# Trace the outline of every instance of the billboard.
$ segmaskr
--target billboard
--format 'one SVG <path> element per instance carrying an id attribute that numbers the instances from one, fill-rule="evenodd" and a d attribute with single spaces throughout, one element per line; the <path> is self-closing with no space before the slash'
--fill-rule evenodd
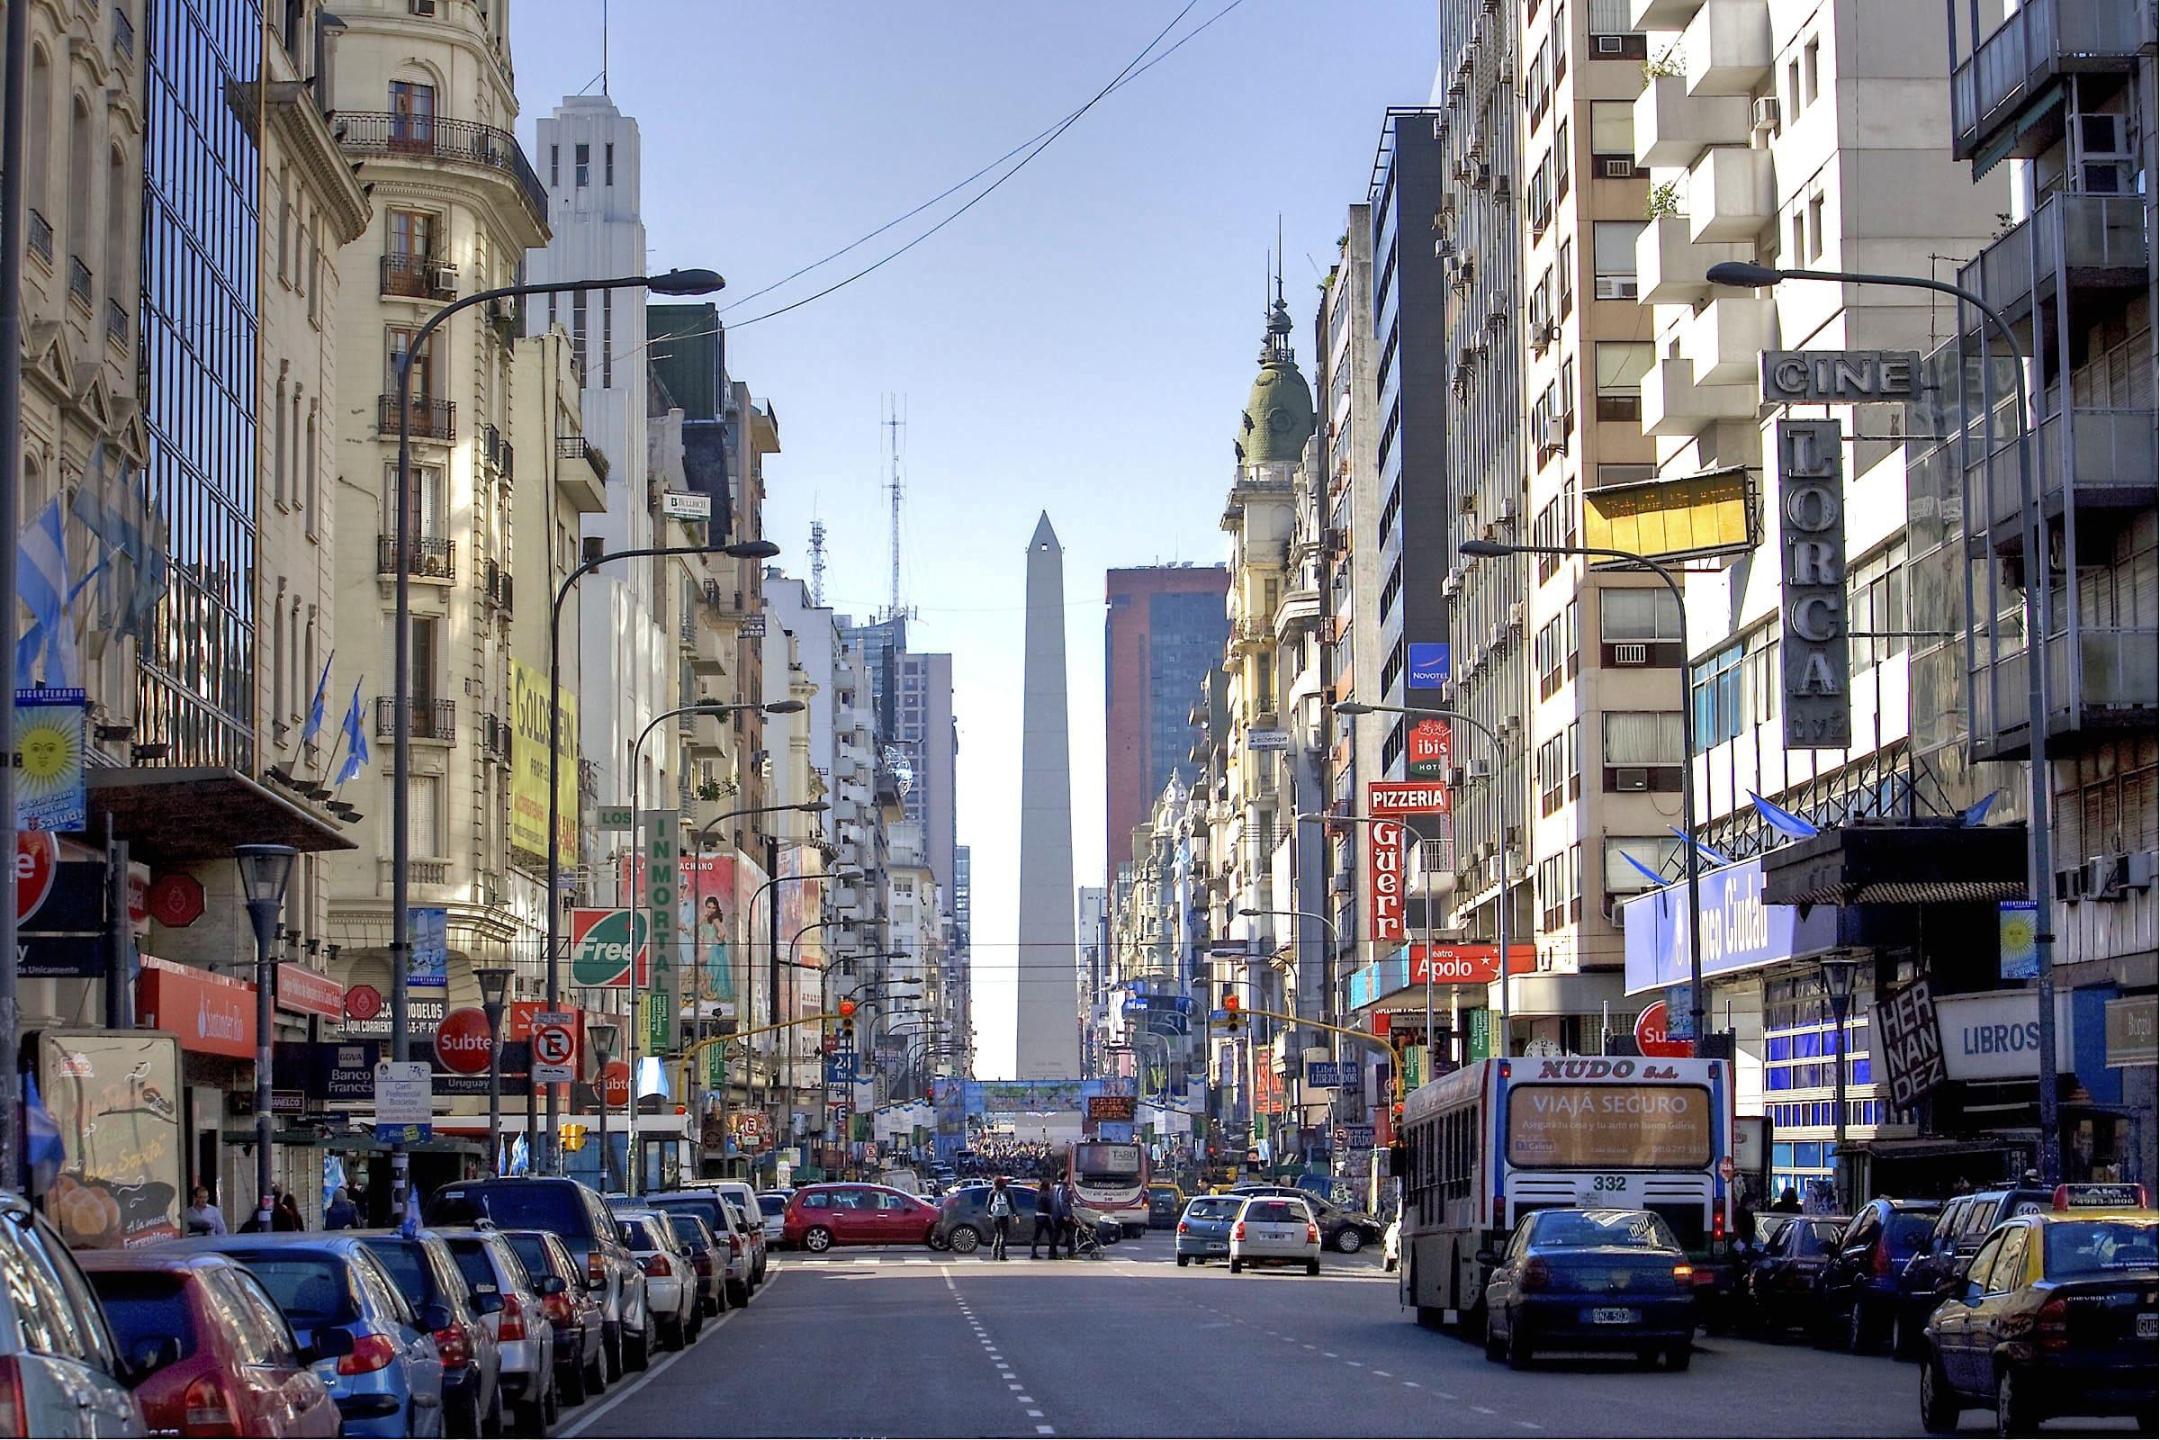
<path id="1" fill-rule="evenodd" d="M 175 1036 L 145 1031 L 45 1031 L 37 1037 L 41 1095 L 58 1128 L 63 1153 L 59 1174 L 44 1198 L 45 1209 L 71 1248 L 128 1248 L 178 1237 L 183 1157 L 179 1111 L 181 1053 Z"/>
<path id="2" fill-rule="evenodd" d="M 571 984 L 597 988 L 629 988 L 634 955 L 639 989 L 650 985 L 650 958 L 646 941 L 647 919 L 641 910 L 574 908 L 570 913 Z"/>
<path id="3" fill-rule="evenodd" d="M 1680 559 L 1739 554 L 1754 550 L 1760 539 L 1760 517 L 1755 483 L 1747 469 L 1737 467 L 1668 479 L 1655 477 L 1642 481 L 1594 488 L 1584 495 L 1584 545 L 1589 548 L 1623 550 L 1655 559 Z"/>
<path id="4" fill-rule="evenodd" d="M 547 681 L 544 673 L 515 659 L 511 660 L 512 716 L 510 798 L 510 841 L 514 848 L 539 857 L 547 855 L 548 764 L 548 732 Z M 558 844 L 562 854 L 576 857 L 579 812 L 577 699 L 572 691 L 561 692 L 557 740 Z"/>

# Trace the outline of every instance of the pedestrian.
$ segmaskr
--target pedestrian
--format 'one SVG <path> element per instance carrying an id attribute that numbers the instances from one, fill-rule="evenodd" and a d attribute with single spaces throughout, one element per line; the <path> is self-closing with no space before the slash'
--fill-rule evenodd
<path id="1" fill-rule="evenodd" d="M 1034 1224 L 1031 1236 L 1031 1259 L 1040 1259 L 1039 1247 L 1047 1237 L 1051 1251 L 1051 1258 L 1055 1260 L 1058 1234 L 1055 1216 L 1056 1188 L 1050 1178 L 1044 1177 L 1038 1183 Z"/>
<path id="2" fill-rule="evenodd" d="M 279 1197 L 272 1216 L 272 1230 L 278 1232 L 304 1232 L 307 1227 L 295 1197 L 288 1191 Z"/>
<path id="3" fill-rule="evenodd" d="M 324 1231 L 334 1231 L 352 1228 L 358 1225 L 358 1211 L 345 1187 L 338 1187 L 334 1192 L 330 1204 L 325 1208 Z"/>
<path id="4" fill-rule="evenodd" d="M 207 1186 L 199 1184 L 192 1189 L 190 1203 L 183 1216 L 187 1234 L 221 1236 L 229 1233 L 227 1223 L 220 1209 L 214 1202 Z"/>
<path id="5" fill-rule="evenodd" d="M 1013 1217 L 1013 1206 L 1006 1176 L 1000 1175 L 995 1180 L 987 1204 L 987 1213 L 992 1229 L 991 1259 L 1002 1261 L 1008 1259 L 1007 1248 Z"/>
<path id="6" fill-rule="evenodd" d="M 1797 1188 L 1787 1185 L 1770 1209 L 1772 1213 L 1783 1213 L 1798 1214 L 1802 1208 Z"/>
<path id="7" fill-rule="evenodd" d="M 1078 1213 L 1077 1196 L 1069 1179 L 1057 1185 L 1056 1196 L 1058 1233 L 1062 1236 L 1066 1249 L 1066 1259 L 1076 1258 Z M 1056 1243 L 1053 1240 L 1052 1252 L 1055 1259 Z"/>

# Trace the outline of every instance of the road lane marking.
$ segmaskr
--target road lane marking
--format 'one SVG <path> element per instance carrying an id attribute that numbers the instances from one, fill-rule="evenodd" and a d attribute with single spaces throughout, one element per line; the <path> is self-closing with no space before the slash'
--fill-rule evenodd
<path id="1" fill-rule="evenodd" d="M 1371 1372 L 1376 1376 L 1384 1378 L 1393 1378 L 1391 1373 L 1384 1370 L 1375 1369 Z"/>
<path id="2" fill-rule="evenodd" d="M 1472 1409 L 1477 1413 L 1488 1415 L 1493 1415 L 1497 1413 L 1493 1408 L 1484 1406 L 1473 1404 Z"/>
<path id="3" fill-rule="evenodd" d="M 626 1385 L 618 1380 L 619 1389 L 557 1432 L 557 1440 L 573 1440 L 598 1420 L 638 1393 L 676 1363 L 691 1353 L 696 1345 L 687 1345 L 653 1363 L 634 1381 Z M 732 1307 L 704 1327 L 704 1336 L 709 1336 L 745 1313 L 747 1307 Z M 768 1276 L 766 1291 L 785 1271 L 777 1271 Z"/>

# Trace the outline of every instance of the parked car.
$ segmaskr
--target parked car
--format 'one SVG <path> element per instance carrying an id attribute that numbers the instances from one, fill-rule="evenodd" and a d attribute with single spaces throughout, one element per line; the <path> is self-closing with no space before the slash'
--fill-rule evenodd
<path id="1" fill-rule="evenodd" d="M 716 1236 L 741 1235 L 748 1264 L 748 1274 L 730 1294 L 732 1304 L 746 1304 L 766 1277 L 768 1249 L 756 1191 L 744 1181 L 713 1181 L 695 1187 L 649 1193 L 642 1199 L 644 1204 L 674 1211 L 686 1209 L 703 1217 Z M 732 1218 L 722 1212 L 717 1203 L 721 1198 L 733 1205 L 736 1215 Z"/>
<path id="2" fill-rule="evenodd" d="M 1368 1244 L 1380 1243 L 1384 1238 L 1386 1225 L 1376 1217 L 1362 1212 L 1349 1210 L 1310 1190 L 1298 1187 L 1267 1184 L 1247 1184 L 1233 1187 L 1230 1193 L 1237 1195 L 1268 1195 L 1306 1200 L 1320 1229 L 1323 1246 L 1345 1254 L 1355 1253 Z"/>
<path id="3" fill-rule="evenodd" d="M 1176 1184 L 1158 1181 L 1149 1183 L 1147 1190 L 1149 1213 L 1148 1224 L 1150 1229 L 1174 1229 L 1182 1215 L 1186 1196 Z"/>
<path id="4" fill-rule="evenodd" d="M 1310 1197 L 1257 1195 L 1243 1197 L 1230 1227 L 1228 1265 L 1233 1275 L 1247 1267 L 1302 1265 L 1309 1276 L 1320 1272 L 1321 1231 L 1312 1211 Z"/>
<path id="5" fill-rule="evenodd" d="M 541 1292 L 541 1307 L 554 1332 L 554 1353 L 557 1384 L 562 1403 L 574 1406 L 604 1391 L 607 1385 L 604 1340 L 605 1311 L 601 1298 L 584 1284 L 584 1271 L 561 1238 L 544 1231 L 519 1230 L 502 1232 Z M 559 1292 L 546 1284 L 550 1278 L 564 1282 Z"/>
<path id="6" fill-rule="evenodd" d="M 1918 1359 L 1923 1343 L 1922 1335 L 1929 1314 L 1956 1289 L 1973 1255 L 1996 1226 L 2017 1214 L 2043 1213 L 2052 1207 L 2052 1191 L 2035 1187 L 1994 1188 L 1957 1197 L 1946 1203 L 1925 1243 L 1905 1267 L 1891 1327 L 1890 1349 L 1897 1359 Z"/>
<path id="7" fill-rule="evenodd" d="M 804 1187 L 791 1197 L 782 1228 L 787 1242 L 817 1254 L 843 1245 L 925 1245 L 940 1213 L 937 1208 L 913 1196 L 885 1186 L 849 1183 L 822 1183 Z"/>
<path id="8" fill-rule="evenodd" d="M 699 1316 L 721 1314 L 727 1307 L 728 1258 L 729 1242 L 718 1240 L 702 1218 L 695 1215 L 657 1211 L 669 1226 L 679 1247 L 690 1260 L 696 1283 L 696 1303 Z M 734 1243 L 740 1255 L 740 1240 L 735 1238 Z"/>
<path id="9" fill-rule="evenodd" d="M 769 1251 L 781 1247 L 784 1228 L 784 1218 L 787 1202 L 793 1190 L 760 1192 L 757 1197 L 760 1215 L 760 1229 Z"/>
<path id="10" fill-rule="evenodd" d="M 935 1249 L 949 1249 L 958 1254 L 971 1254 L 991 1239 L 993 1228 L 986 1209 L 993 1187 L 987 1184 L 967 1184 L 942 1198 L 927 1241 Z M 1014 1215 L 1011 1235 L 1024 1237 L 1032 1227 L 1037 1195 L 1034 1188 L 1009 1185 L 1006 1192 Z"/>
<path id="11" fill-rule="evenodd" d="M 122 1349 L 94 1292 L 56 1229 L 12 1191 L 0 1190 L 0 1270 L 8 1279 L 0 1288 L 0 1431 L 11 1434 L 65 1437 L 148 1434 L 148 1429 L 131 1388 L 166 1358 L 163 1350 L 140 1346 L 134 1354 Z"/>
<path id="12" fill-rule="evenodd" d="M 698 1281 L 689 1256 L 679 1248 L 665 1213 L 652 1209 L 620 1207 L 616 1212 L 624 1231 L 626 1241 L 646 1273 L 649 1306 L 657 1321 L 659 1341 L 663 1349 L 680 1350 L 687 1344 L 703 1321 L 698 1302 Z"/>
<path id="13" fill-rule="evenodd" d="M 1901 1283 L 1908 1262 L 1929 1242 L 1942 1202 L 1877 1198 L 1860 1207 L 1851 1218 L 1825 1271 L 1820 1315 L 1824 1336 L 1841 1340 L 1852 1353 L 1870 1353 L 1880 1346 L 1903 1299 Z"/>
<path id="14" fill-rule="evenodd" d="M 1963 1409 L 1993 1406 L 1997 1434 L 2025 1435 L 2053 1416 L 2135 1416 L 2141 1434 L 2160 1432 L 2160 1307 L 2160 1212 L 2151 1210 L 2142 1185 L 2081 1185 L 2058 1187 L 2047 1213 L 2014 1215 L 1993 1230 L 1970 1261 L 1955 1292 L 1934 1312 L 1925 1326 L 1920 1405 L 1922 1426 L 1935 1435 L 1956 1432 Z"/>
<path id="15" fill-rule="evenodd" d="M 1213 1259 L 1228 1260 L 1230 1252 L 1230 1232 L 1244 1201 L 1234 1196 L 1200 1195 L 1188 1201 L 1176 1225 L 1173 1242 L 1175 1262 L 1180 1267 Z"/>
<path id="16" fill-rule="evenodd" d="M 1689 1367 L 1695 1324 L 1692 1264 L 1664 1220 L 1653 1212 L 1610 1209 L 1549 1209 L 1523 1216 L 1502 1252 L 1483 1251 L 1478 1260 L 1493 1267 L 1486 1291 L 1486 1357 L 1525 1369 L 1539 1350 L 1605 1351 L 1631 1349 L 1645 1366 L 1663 1356 L 1672 1370 Z"/>
<path id="17" fill-rule="evenodd" d="M 434 1334 L 444 1367 L 443 1395 L 445 1432 L 457 1436 L 495 1435 L 501 1432 L 504 1404 L 501 1382 L 501 1353 L 492 1328 L 480 1317 L 481 1300 L 459 1269 L 441 1235 L 423 1231 L 408 1237 L 397 1231 L 356 1232 L 410 1302 L 420 1307 L 440 1301 L 450 1313 L 449 1323 Z"/>
<path id="18" fill-rule="evenodd" d="M 443 1362 L 434 1336 L 451 1322 L 451 1312 L 439 1302 L 415 1308 L 361 1238 L 347 1233 L 321 1235 L 291 1232 L 196 1238 L 175 1242 L 162 1252 L 225 1254 L 252 1273 L 284 1314 L 299 1344 L 316 1356 L 312 1369 L 324 1380 L 339 1411 L 343 1436 L 437 1437 L 443 1433 Z"/>
<path id="19" fill-rule="evenodd" d="M 552 1289 L 557 1281 L 535 1282 L 501 1232 L 491 1225 L 481 1228 L 445 1227 L 438 1231 L 460 1272 L 470 1285 L 484 1326 L 491 1332 L 500 1352 L 502 1396 L 521 1431 L 543 1435 L 559 1416 L 560 1398 L 556 1383 L 552 1324 L 542 1312 L 542 1283 Z"/>
<path id="20" fill-rule="evenodd" d="M 314 1356 L 303 1350 L 273 1298 L 249 1272 L 221 1255 L 171 1255 L 155 1249 L 84 1251 L 77 1256 L 102 1306 L 121 1354 L 158 1358 L 134 1390 L 143 1421 L 156 1433 L 181 1436 L 329 1437 L 339 1435 L 340 1415 L 326 1382 L 309 1367 Z M 40 1424 L 24 1431 L 8 1430 L 9 1417 L 0 1408 L 0 1433 L 56 1434 Z"/>
<path id="21" fill-rule="evenodd" d="M 1793 1223 L 1782 1225 L 1762 1253 L 1751 1262 L 1744 1280 L 1747 1319 L 1755 1326 L 1775 1334 L 1797 1328 L 1813 1332 L 1821 1329 L 1825 1275 L 1849 1218 L 1793 1217 Z"/>
<path id="22" fill-rule="evenodd" d="M 585 1285 L 603 1298 L 603 1336 L 607 1378 L 611 1383 L 626 1370 L 643 1370 L 649 1362 L 655 1328 L 645 1302 L 644 1274 L 622 1241 L 615 1219 L 597 1193 L 580 1182 L 560 1177 L 519 1177 L 469 1180 L 442 1186 L 428 1199 L 424 1217 L 430 1225 L 460 1225 L 484 1218 L 502 1229 L 541 1229 L 557 1235 L 585 1265 Z"/>

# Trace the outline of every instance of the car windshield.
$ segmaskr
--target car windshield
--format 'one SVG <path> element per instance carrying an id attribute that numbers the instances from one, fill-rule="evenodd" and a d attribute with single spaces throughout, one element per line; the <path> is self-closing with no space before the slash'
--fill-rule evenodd
<path id="1" fill-rule="evenodd" d="M 1213 1220 L 1229 1218 L 1235 1214 L 1241 1202 L 1231 1197 L 1203 1197 L 1192 1200 L 1186 1212 L 1187 1218 Z"/>
<path id="2" fill-rule="evenodd" d="M 1578 1248 L 1583 1247 L 1607 1247 L 1679 1249 L 1678 1243 L 1661 1217 L 1648 1212 L 1555 1210 L 1537 1215 L 1530 1242 L 1540 1247 Z"/>
<path id="3" fill-rule="evenodd" d="M 309 1330 L 319 1326 L 349 1324 L 357 1318 L 344 1266 L 340 1261 L 325 1257 L 258 1253 L 234 1257 L 258 1278 L 296 1330 Z"/>
<path id="4" fill-rule="evenodd" d="M 1934 1212 L 1899 1211 L 1891 1215 L 1887 1229 L 1888 1242 L 1893 1251 L 1905 1251 L 1924 1247 L 1930 1242 L 1937 1216 Z"/>
<path id="5" fill-rule="evenodd" d="M 198 1341 L 191 1313 L 185 1302 L 183 1281 L 180 1276 L 153 1272 L 95 1272 L 89 1277 L 111 1324 L 122 1354 L 131 1354 L 140 1343 L 172 1337 L 180 1345 L 175 1359 L 185 1359 L 196 1351 Z"/>
<path id="6" fill-rule="evenodd" d="M 509 1235 L 505 1237 L 529 1272 L 535 1275 L 549 1275 L 555 1273 L 545 1237 L 537 1234 L 523 1233 Z"/>
<path id="7" fill-rule="evenodd" d="M 586 1235 L 590 1221 L 573 1185 L 524 1181 L 480 1186 L 444 1187 L 426 1206 L 426 1218 L 429 1224 L 463 1224 L 477 1217 L 489 1219 L 498 1227 L 545 1230 L 560 1235 Z"/>
<path id="8" fill-rule="evenodd" d="M 639 1218 L 626 1218 L 621 1221 L 625 1234 L 625 1242 L 632 1251 L 650 1251 L 660 1248 L 646 1220 Z"/>
<path id="9" fill-rule="evenodd" d="M 761 1194 L 758 1198 L 759 1207 L 762 1214 L 767 1217 L 778 1217 L 784 1214 L 787 1202 L 785 1197 L 775 1194 Z"/>
<path id="10" fill-rule="evenodd" d="M 482 1286 L 500 1288 L 492 1259 L 486 1252 L 485 1241 L 475 1238 L 454 1239 L 449 1240 L 449 1247 L 454 1260 L 469 1285 L 477 1291 Z"/>
<path id="11" fill-rule="evenodd" d="M 2103 1220 L 2053 1222 L 2045 1226 L 2044 1272 L 2050 1280 L 2092 1275 L 2151 1272 L 2160 1266 L 2160 1222 L 2109 1219 Z"/>
<path id="12" fill-rule="evenodd" d="M 416 1305 L 423 1305 L 435 1299 L 435 1277 L 422 1252 L 419 1243 L 388 1237 L 363 1241 L 367 1248 L 391 1275 L 400 1290 Z"/>
<path id="13" fill-rule="evenodd" d="M 678 1214 L 673 1214 L 666 1217 L 670 1232 L 680 1248 L 695 1251 L 707 1248 L 707 1239 L 695 1217 Z"/>
<path id="14" fill-rule="evenodd" d="M 1844 1221 L 1811 1221 L 1798 1226 L 1793 1241 L 1793 1254 L 1797 1257 L 1816 1257 L 1833 1250 L 1841 1236 Z"/>

